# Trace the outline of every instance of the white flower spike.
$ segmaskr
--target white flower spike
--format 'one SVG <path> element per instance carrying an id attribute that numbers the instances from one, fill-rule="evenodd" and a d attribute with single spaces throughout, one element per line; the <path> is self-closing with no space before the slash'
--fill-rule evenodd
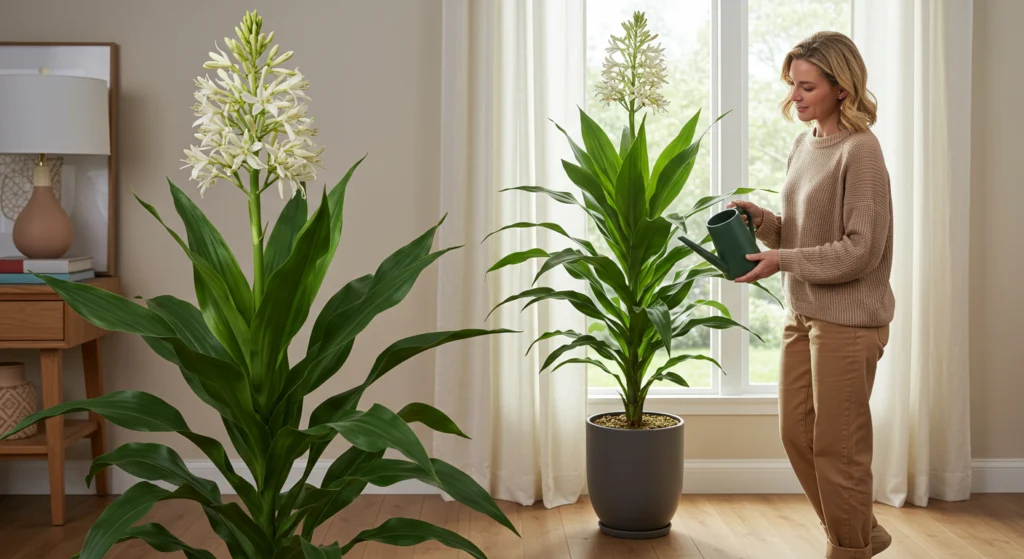
<path id="1" fill-rule="evenodd" d="M 645 15 L 641 12 L 634 12 L 632 20 L 622 24 L 625 33 L 623 37 L 612 36 L 606 51 L 608 55 L 604 62 L 601 81 L 596 88 L 598 98 L 606 104 L 617 103 L 630 113 L 631 128 L 636 113 L 646 108 L 665 112 L 668 102 L 659 91 L 666 83 L 667 68 L 663 48 L 652 43 L 659 35 L 652 35 L 648 29 Z"/>
<path id="2" fill-rule="evenodd" d="M 279 55 L 279 45 L 270 46 L 274 36 L 273 31 L 267 37 L 261 33 L 262 18 L 254 12 L 245 14 L 241 27 L 234 28 L 238 39 L 224 38 L 234 61 L 216 44 L 203 68 L 217 71 L 215 80 L 208 76 L 196 78 L 195 104 L 193 108 L 197 119 L 193 124 L 199 144 L 184 150 L 186 167 L 192 167 L 191 180 L 198 181 L 201 195 L 219 179 L 226 179 L 248 193 L 241 172 L 267 170 L 264 184 L 254 186 L 261 191 L 277 182 L 280 195 L 284 197 L 283 183 L 287 182 L 293 197 L 296 193 L 305 196 L 301 183 L 315 180 L 323 148 L 314 144 L 312 137 L 316 135 L 312 117 L 307 116 L 308 83 L 299 71 L 279 67 L 293 56 L 292 50 Z"/>

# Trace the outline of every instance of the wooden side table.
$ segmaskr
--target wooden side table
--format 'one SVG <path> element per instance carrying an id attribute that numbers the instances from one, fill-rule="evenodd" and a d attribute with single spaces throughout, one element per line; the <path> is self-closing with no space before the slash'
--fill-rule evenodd
<path id="1" fill-rule="evenodd" d="M 108 332 L 92 325 L 79 315 L 45 284 L 18 285 L 0 284 L 0 349 L 38 349 L 40 353 L 43 408 L 47 408 L 62 403 L 62 350 L 81 346 L 86 397 L 93 398 L 103 394 L 100 338 Z M 52 525 L 65 524 L 65 448 L 84 437 L 91 439 L 91 451 L 94 458 L 106 452 L 105 423 L 101 416 L 90 412 L 88 420 L 66 419 L 60 416 L 46 420 L 39 433 L 32 437 L 0 442 L 0 459 L 46 459 L 48 463 Z M 120 287 L 119 277 L 98 277 L 84 282 L 118 294 Z M 94 477 L 97 495 L 106 495 L 109 488 L 106 470 Z"/>

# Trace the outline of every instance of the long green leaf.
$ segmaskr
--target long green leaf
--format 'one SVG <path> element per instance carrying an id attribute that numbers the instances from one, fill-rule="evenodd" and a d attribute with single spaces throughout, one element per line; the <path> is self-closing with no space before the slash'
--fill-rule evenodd
<path id="1" fill-rule="evenodd" d="M 572 342 L 559 347 L 552 351 L 545 360 L 541 368 L 541 372 L 545 370 L 557 361 L 560 356 L 567 352 L 580 347 L 589 347 L 594 349 L 598 354 L 607 359 L 619 361 L 619 359 L 608 345 L 603 341 L 587 334 L 576 339 Z"/>
<path id="2" fill-rule="evenodd" d="M 581 128 L 581 133 L 587 153 L 593 158 L 595 165 L 608 180 L 613 180 L 620 172 L 620 164 L 624 167 L 629 156 L 621 160 L 606 132 L 584 111 L 579 109 Z M 643 136 L 643 132 L 639 132 L 638 137 Z"/>
<path id="3" fill-rule="evenodd" d="M 364 155 L 352 165 L 340 181 L 331 190 L 327 198 L 331 219 L 331 223 L 329 236 L 330 240 L 329 247 L 326 254 L 320 261 L 311 283 L 316 286 L 316 291 L 320 288 L 339 245 L 343 227 L 344 207 L 344 202 L 348 184 L 354 173 L 368 155 Z"/>
<path id="4" fill-rule="evenodd" d="M 149 523 L 135 526 L 125 531 L 125 535 L 118 539 L 117 543 L 121 543 L 136 539 L 144 542 L 157 551 L 164 553 L 172 553 L 180 551 L 185 555 L 186 559 L 216 559 L 210 551 L 193 547 L 183 542 L 165 527 L 156 523 Z M 73 559 L 80 556 L 76 554 Z"/>
<path id="5" fill-rule="evenodd" d="M 519 264 L 534 258 L 543 258 L 551 256 L 547 252 L 542 249 L 536 248 L 512 253 L 502 258 L 488 269 L 486 273 L 490 273 L 511 265 Z"/>
<path id="6" fill-rule="evenodd" d="M 682 151 L 672 157 L 659 174 L 654 193 L 650 198 L 649 209 L 649 216 L 660 216 L 675 200 L 683 188 L 695 163 L 701 142 L 704 136 L 717 122 L 731 111 L 727 111 L 712 122 L 699 138 Z"/>
<path id="7" fill-rule="evenodd" d="M 364 387 L 368 387 L 402 363 L 424 352 L 449 343 L 489 335 L 508 333 L 513 333 L 517 331 L 506 329 L 485 330 L 481 329 L 465 329 L 461 330 L 432 332 L 417 335 L 402 339 L 390 345 L 379 355 L 371 369 L 363 385 Z"/>
<path id="8" fill-rule="evenodd" d="M 631 285 L 637 286 L 642 290 L 644 286 L 639 285 L 642 270 L 645 264 L 660 254 L 667 246 L 671 232 L 671 224 L 663 218 L 657 217 L 653 219 L 643 218 L 638 222 L 629 246 L 629 266 L 627 276 Z"/>
<path id="9" fill-rule="evenodd" d="M 221 503 L 221 494 L 216 483 L 198 477 L 191 473 L 178 453 L 165 445 L 154 443 L 127 443 L 114 450 L 95 458 L 86 477 L 87 487 L 96 473 L 110 466 L 118 467 L 127 473 L 138 478 L 150 481 L 163 481 L 176 486 L 191 485 L 211 503 Z"/>
<path id="10" fill-rule="evenodd" d="M 268 240 L 264 254 L 264 277 L 268 278 L 275 272 L 291 253 L 296 238 L 308 219 L 308 204 L 305 196 L 294 194 L 286 204 L 277 220 Z"/>
<path id="11" fill-rule="evenodd" d="M 676 136 L 663 150 L 657 159 L 651 174 L 650 186 L 658 185 L 658 178 L 663 170 L 670 160 L 690 145 L 702 110 L 698 108 L 695 114 L 685 123 Z"/>
<path id="12" fill-rule="evenodd" d="M 499 192 L 516 191 L 522 191 L 532 193 L 542 193 L 547 195 L 556 201 L 564 204 L 581 206 L 581 208 L 585 207 L 571 194 L 563 191 L 554 191 L 543 187 L 535 186 L 520 186 L 518 187 L 513 187 L 500 190 Z"/>
<path id="13" fill-rule="evenodd" d="M 528 348 L 526 355 L 528 355 L 534 346 L 541 341 L 549 339 L 554 337 L 563 336 L 575 339 L 582 335 L 572 330 L 558 330 L 556 331 L 551 331 L 543 333 L 532 342 Z"/>
<path id="14" fill-rule="evenodd" d="M 763 338 L 759 335 L 748 328 L 732 319 L 721 316 L 711 316 L 709 317 L 697 318 L 689 320 L 675 329 L 674 337 L 680 337 L 684 336 L 696 327 L 701 326 L 712 329 L 726 329 L 736 327 L 745 330 L 763 342 Z"/>
<path id="15" fill-rule="evenodd" d="M 614 175 L 609 176 L 600 170 L 592 157 L 574 141 L 567 131 L 560 125 L 552 120 L 557 129 L 565 136 L 576 159 L 579 165 L 599 181 L 605 193 L 605 198 L 609 200 L 613 199 L 614 193 L 612 179 Z M 624 152 L 620 155 L 620 159 L 626 156 Z"/>
<path id="16" fill-rule="evenodd" d="M 170 325 L 179 339 L 188 347 L 194 351 L 223 360 L 231 360 L 230 356 L 210 330 L 203 318 L 201 311 L 192 304 L 169 295 L 162 295 L 146 300 L 147 307 L 156 313 Z"/>
<path id="17" fill-rule="evenodd" d="M 682 377 L 676 373 L 672 372 L 664 372 L 666 373 L 661 373 L 652 378 L 652 380 L 657 381 L 663 381 L 667 380 L 685 388 L 689 388 L 690 386 L 686 380 Z"/>
<path id="18" fill-rule="evenodd" d="M 298 235 L 292 252 L 281 266 L 267 281 L 265 293 L 253 320 L 252 333 L 251 383 L 261 411 L 268 417 L 271 407 L 287 380 L 284 376 L 276 374 L 278 365 L 293 338 L 305 322 L 319 286 L 310 281 L 320 260 L 326 253 L 330 244 L 330 210 L 325 195 L 309 223 Z"/>
<path id="19" fill-rule="evenodd" d="M 707 196 L 700 198 L 686 214 L 684 214 L 683 219 L 688 219 L 698 213 L 713 206 L 736 196 L 746 195 L 757 191 L 764 192 L 777 193 L 776 191 L 767 189 L 743 188 L 737 188 L 730 192 L 724 194 Z"/>
<path id="20" fill-rule="evenodd" d="M 555 292 L 554 288 L 546 287 L 539 287 L 525 290 L 518 294 L 510 296 L 499 303 L 490 311 L 485 319 L 485 322 L 493 312 L 502 306 L 511 302 L 522 299 L 535 297 L 539 295 L 551 294 Z"/>
<path id="21" fill-rule="evenodd" d="M 361 532 L 342 548 L 343 555 L 348 553 L 355 545 L 361 542 L 379 542 L 389 545 L 406 547 L 415 545 L 431 540 L 436 541 L 448 547 L 462 551 L 477 559 L 487 559 L 483 552 L 471 542 L 455 533 L 423 521 L 400 517 L 387 520 L 378 527 Z"/>
<path id="22" fill-rule="evenodd" d="M 176 232 L 165 224 L 156 208 L 135 195 L 136 200 L 156 219 L 175 240 L 190 259 L 193 265 L 195 292 L 204 318 L 213 333 L 243 370 L 248 370 L 249 356 L 249 325 L 235 305 L 229 290 L 224 281 L 204 258 L 191 250 Z"/>
<path id="23" fill-rule="evenodd" d="M 432 459 L 434 476 L 415 463 L 401 460 L 382 459 L 375 462 L 365 464 L 351 473 L 352 477 L 360 478 L 374 485 L 384 487 L 406 480 L 415 479 L 436 487 L 457 501 L 476 511 L 486 515 L 518 535 L 515 527 L 490 496 L 473 478 L 448 463 L 438 459 Z"/>
<path id="24" fill-rule="evenodd" d="M 74 311 L 92 324 L 106 330 L 165 338 L 174 336 L 175 332 L 167 322 L 157 313 L 130 300 L 106 290 L 84 283 L 67 281 L 50 276 L 38 276 L 63 299 Z"/>
<path id="25" fill-rule="evenodd" d="M 407 423 L 419 422 L 435 431 L 447 434 L 455 435 L 467 439 L 471 439 L 457 425 L 454 421 L 443 412 L 432 406 L 418 402 L 414 402 L 407 405 L 400 410 L 397 415 Z"/>
<path id="26" fill-rule="evenodd" d="M 647 213 L 647 205 L 644 163 L 647 159 L 645 124 L 641 124 L 638 134 L 620 168 L 617 173 L 615 180 L 615 205 L 625 228 L 627 232 L 632 232 L 640 221 Z"/>
<path id="27" fill-rule="evenodd" d="M 185 225 L 189 248 L 194 253 L 203 259 L 223 281 L 236 308 L 246 322 L 252 321 L 253 313 L 253 294 L 246 278 L 242 272 L 234 255 L 219 232 L 206 216 L 184 192 L 168 179 L 176 211 Z"/>
<path id="28" fill-rule="evenodd" d="M 70 401 L 53 406 L 32 414 L 21 421 L 9 432 L 0 436 L 1 441 L 39 421 L 71 412 L 86 411 L 95 412 L 117 426 L 136 431 L 147 432 L 171 432 L 188 430 L 187 424 L 179 411 L 161 399 L 149 393 L 137 391 L 116 391 L 91 399 Z"/>
<path id="29" fill-rule="evenodd" d="M 655 327 L 669 356 L 671 356 L 672 330 L 672 319 L 668 308 L 663 302 L 659 302 L 645 310 L 651 322 Z"/>
<path id="30" fill-rule="evenodd" d="M 543 228 L 557 233 L 571 240 L 588 251 L 592 255 L 598 254 L 593 244 L 589 241 L 572 237 L 558 224 L 547 222 L 538 223 L 528 222 L 519 222 L 505 226 L 487 235 L 481 242 L 482 243 L 495 234 L 508 230 L 514 229 L 533 228 Z"/>
<path id="31" fill-rule="evenodd" d="M 326 547 L 316 546 L 303 539 L 300 539 L 303 554 L 306 559 L 341 559 L 343 555 L 342 550 L 336 543 Z"/>

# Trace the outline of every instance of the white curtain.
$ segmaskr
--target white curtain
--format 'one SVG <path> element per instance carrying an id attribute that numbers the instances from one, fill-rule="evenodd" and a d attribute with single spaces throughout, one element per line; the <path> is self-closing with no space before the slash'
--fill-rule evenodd
<path id="1" fill-rule="evenodd" d="M 892 505 L 927 505 L 929 498 L 960 501 L 970 497 L 971 473 L 968 338 L 968 288 L 972 11 L 972 0 L 853 0 L 854 37 L 869 70 L 868 86 L 879 100 L 878 124 L 873 128 L 881 143 L 892 182 L 895 242 L 892 281 L 897 307 L 889 345 L 878 370 L 871 405 L 874 421 L 874 471 L 876 501 Z"/>
<path id="2" fill-rule="evenodd" d="M 585 54 L 584 0 L 445 0 L 443 4 L 443 51 L 441 169 L 441 210 L 449 215 L 440 230 L 440 246 L 466 245 L 441 260 L 438 285 L 438 328 L 442 330 L 475 327 L 516 329 L 522 333 L 495 335 L 441 347 L 436 353 L 435 405 L 450 415 L 472 440 L 443 435 L 435 436 L 433 454 L 467 472 L 496 498 L 529 505 L 541 499 L 548 508 L 576 501 L 585 483 L 586 370 L 576 365 L 538 374 L 545 354 L 556 346 L 558 339 L 542 342 L 526 357 L 527 346 L 542 332 L 559 329 L 585 330 L 584 320 L 562 302 L 544 302 L 520 312 L 526 300 L 506 305 L 484 320 L 489 311 L 501 300 L 531 287 L 540 259 L 484 275 L 487 269 L 505 255 L 532 248 L 559 249 L 568 246 L 562 238 L 537 227 L 504 231 L 480 243 L 488 233 L 515 222 L 555 222 L 576 238 L 585 235 L 585 220 L 580 208 L 556 203 L 547 196 L 498 190 L 529 185 L 572 191 L 561 167 L 561 159 L 573 160 L 566 141 L 551 121 L 559 123 L 578 139 L 578 107 L 584 106 Z M 558 288 L 582 288 L 560 270 L 537 284 Z"/>

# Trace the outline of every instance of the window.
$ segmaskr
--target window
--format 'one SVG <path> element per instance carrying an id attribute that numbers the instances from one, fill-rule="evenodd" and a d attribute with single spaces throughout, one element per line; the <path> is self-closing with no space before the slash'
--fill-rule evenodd
<path id="1" fill-rule="evenodd" d="M 599 81 L 609 35 L 621 35 L 621 24 L 636 11 L 642 11 L 665 50 L 669 81 L 663 93 L 669 102 L 668 112 L 648 117 L 649 153 L 659 153 L 691 116 L 700 108 L 698 135 L 720 114 L 732 110 L 704 137 L 699 158 L 684 190 L 669 212 L 688 210 L 699 197 L 744 186 L 779 190 L 785 177 L 785 166 L 792 140 L 804 127 L 803 123 L 784 120 L 778 108 L 789 88 L 778 77 L 785 54 L 795 43 L 819 30 L 833 30 L 851 34 L 851 0 L 587 0 L 587 112 L 615 137 L 624 124 L 621 109 L 594 102 L 593 85 Z M 663 395 L 773 393 L 777 390 L 779 353 L 785 310 L 762 290 L 719 280 L 702 280 L 695 285 L 690 298 L 713 298 L 725 304 L 740 323 L 747 324 L 764 339 L 763 343 L 740 329 L 716 330 L 699 329 L 673 345 L 674 350 L 712 355 L 725 367 L 725 376 L 703 361 L 689 361 L 675 370 L 691 384 L 689 390 L 670 383 L 657 383 L 651 392 Z M 614 380 L 594 368 L 588 374 L 591 395 L 611 395 L 618 389 Z M 753 202 L 778 210 L 777 194 L 753 193 Z M 783 300 L 781 276 L 777 274 L 763 283 Z M 602 240 L 591 223 L 590 240 L 600 245 Z M 700 257 L 691 255 L 679 268 L 691 266 Z M 690 223 L 699 229 L 700 219 Z"/>

